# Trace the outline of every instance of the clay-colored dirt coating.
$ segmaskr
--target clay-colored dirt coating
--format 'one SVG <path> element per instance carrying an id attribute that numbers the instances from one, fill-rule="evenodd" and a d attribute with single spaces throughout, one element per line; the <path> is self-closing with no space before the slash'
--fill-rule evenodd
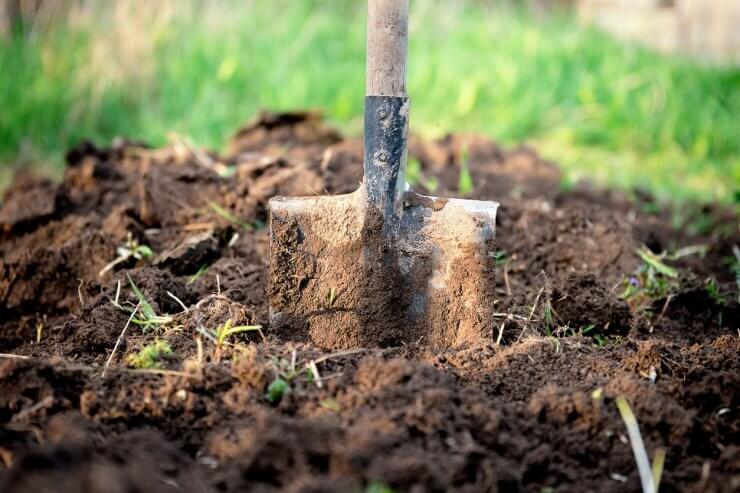
<path id="1" fill-rule="evenodd" d="M 419 341 L 437 348 L 451 347 L 465 342 L 480 343 L 489 338 L 493 320 L 495 280 L 495 204 L 455 199 L 437 200 L 408 191 L 404 196 L 399 218 L 385 218 L 381 212 L 366 205 L 362 186 L 357 192 L 341 196 L 302 198 L 277 198 L 270 201 L 270 324 L 275 331 L 292 340 L 309 340 L 318 346 L 329 349 L 345 349 L 357 347 L 394 346 Z"/>
<path id="2" fill-rule="evenodd" d="M 646 194 L 593 189 L 585 183 L 563 191 L 557 168 L 527 149 L 503 150 L 485 138 L 455 135 L 432 143 L 411 138 L 410 157 L 420 160 L 423 176 L 440 180 L 438 190 L 418 189 L 427 195 L 456 197 L 461 150 L 466 149 L 474 188 L 468 199 L 499 200 L 493 325 L 482 340 L 434 349 L 427 339 L 407 341 L 396 335 L 347 350 L 322 350 L 305 335 L 282 333 L 269 324 L 267 200 L 275 196 L 346 194 L 357 189 L 363 168 L 360 139 L 343 139 L 315 115 L 264 115 L 241 131 L 224 154 L 191 152 L 181 145 L 155 150 L 123 142 L 106 149 L 84 144 L 70 151 L 64 179 L 58 184 L 21 175 L 2 197 L 0 220 L 0 492 L 9 492 L 368 492 L 386 487 L 398 492 L 640 492 L 637 468 L 614 398 L 624 395 L 635 413 L 650 459 L 659 447 L 667 451 L 660 492 L 736 492 L 740 487 L 740 312 L 733 259 L 740 237 L 736 212 L 716 206 L 659 206 Z M 643 244 L 656 253 L 701 245 L 701 253 L 664 261 L 679 273 L 665 292 L 637 302 L 621 296 L 642 262 L 636 251 Z M 172 320 L 157 329 L 131 325 L 124 334 L 104 378 L 101 373 L 128 320 L 138 301 L 131 282 L 144 294 L 153 311 Z M 155 370 L 135 371 L 126 360 L 157 340 L 168 343 L 172 351 Z M 153 250 L 151 258 L 125 260 L 100 277 L 99 271 L 116 257 L 129 236 Z M 219 347 L 213 333 L 230 319 L 232 327 L 262 324 L 265 340 L 256 331 L 233 334 Z M 279 378 L 290 390 L 267 398 Z"/>

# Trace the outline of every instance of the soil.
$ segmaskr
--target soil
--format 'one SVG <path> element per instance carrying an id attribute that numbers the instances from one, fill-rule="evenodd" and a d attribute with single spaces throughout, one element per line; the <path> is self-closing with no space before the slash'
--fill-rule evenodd
<path id="1" fill-rule="evenodd" d="M 740 310 L 736 280 L 729 264 L 740 241 L 739 216 L 718 206 L 659 206 L 648 194 L 596 189 L 586 183 L 564 190 L 557 167 L 527 149 L 504 150 L 481 136 L 451 136 L 432 143 L 413 138 L 409 148 L 425 176 L 439 179 L 438 197 L 456 197 L 460 156 L 467 152 L 475 189 L 467 198 L 499 201 L 495 323 L 486 339 L 436 349 L 423 339 L 327 350 L 269 326 L 267 202 L 271 197 L 347 193 L 356 189 L 361 178 L 362 141 L 343 138 L 313 113 L 265 114 L 238 132 L 224 154 L 194 149 L 182 141 L 160 150 L 121 140 L 105 150 L 86 142 L 70 151 L 61 184 L 21 174 L 3 195 L 0 216 L 0 492 L 285 491 L 296 492 L 429 491 L 640 491 L 637 467 L 615 399 L 624 395 L 635 413 L 650 457 L 661 447 L 667 453 L 660 491 L 732 492 L 740 490 Z M 701 252 L 663 261 L 677 271 L 665 291 L 638 299 L 621 295 L 643 262 L 637 252 L 643 244 L 656 253 L 702 244 Z M 168 342 L 173 352 L 160 358 L 158 368 L 132 369 L 130 356 L 156 340 Z M 130 258 L 101 273 L 121 247 L 137 243 L 153 250 L 151 258 Z M 150 312 L 170 317 L 149 327 L 128 323 L 133 308 L 145 315 L 134 285 L 142 292 Z M 219 345 L 213 331 L 230 321 L 231 327 L 261 325 L 264 338 L 255 331 L 236 333 Z"/>

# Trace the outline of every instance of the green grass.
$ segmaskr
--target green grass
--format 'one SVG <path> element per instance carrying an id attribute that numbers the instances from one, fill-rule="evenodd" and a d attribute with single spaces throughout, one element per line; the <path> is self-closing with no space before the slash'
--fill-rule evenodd
<path id="1" fill-rule="evenodd" d="M 126 359 L 127 363 L 134 368 L 139 369 L 143 369 L 162 368 L 164 360 L 171 358 L 174 354 L 173 350 L 167 342 L 157 338 L 154 343 L 144 346 L 141 350 L 136 353 L 129 354 Z"/>
<path id="2" fill-rule="evenodd" d="M 171 130 L 210 148 L 220 149 L 235 129 L 259 109 L 325 108 L 328 118 L 349 134 L 361 133 L 364 85 L 365 3 L 354 0 L 296 0 L 199 2 L 195 0 L 161 0 L 154 9 L 141 3 L 128 14 L 105 14 L 90 19 L 79 15 L 66 26 L 35 32 L 29 37 L 0 41 L 0 162 L 60 164 L 64 150 L 86 136 L 102 144 L 119 135 L 164 145 Z M 486 2 L 413 0 L 408 89 L 413 101 L 412 130 L 430 136 L 463 131 L 483 132 L 509 146 L 527 142 L 566 168 L 568 182 L 583 177 L 623 187 L 647 186 L 661 197 L 732 201 L 737 197 L 740 172 L 740 68 L 709 68 L 681 58 L 664 57 L 614 40 L 594 30 L 580 27 L 567 16 L 538 21 L 518 10 L 503 10 Z"/>

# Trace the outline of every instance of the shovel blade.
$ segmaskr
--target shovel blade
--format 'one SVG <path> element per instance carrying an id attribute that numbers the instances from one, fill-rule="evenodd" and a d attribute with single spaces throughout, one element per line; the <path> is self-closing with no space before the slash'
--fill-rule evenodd
<path id="1" fill-rule="evenodd" d="M 382 214 L 366 207 L 363 187 L 354 193 L 337 197 L 275 198 L 270 201 L 270 281 L 269 286 L 271 330 L 284 337 L 312 342 L 320 347 L 338 349 L 367 346 L 393 346 L 419 340 L 438 348 L 490 339 L 493 325 L 496 203 L 454 199 L 439 199 L 408 192 L 403 196 L 403 210 L 392 228 L 387 228 Z"/>

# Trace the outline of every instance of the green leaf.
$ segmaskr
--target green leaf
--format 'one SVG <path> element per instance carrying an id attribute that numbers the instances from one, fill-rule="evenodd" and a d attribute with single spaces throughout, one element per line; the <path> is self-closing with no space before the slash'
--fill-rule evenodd
<path id="1" fill-rule="evenodd" d="M 378 481 L 374 481 L 369 484 L 365 490 L 365 493 L 396 493 L 396 491 L 383 483 Z"/>
<path id="2" fill-rule="evenodd" d="M 209 202 L 209 207 L 218 215 L 227 221 L 235 225 L 240 227 L 246 231 L 252 231 L 256 228 L 252 224 L 241 220 L 215 202 Z"/>
<path id="3" fill-rule="evenodd" d="M 277 378 L 271 382 L 267 389 L 265 397 L 267 401 L 274 404 L 278 402 L 282 399 L 284 395 L 290 392 L 290 385 L 284 380 L 280 378 Z"/>
<path id="4" fill-rule="evenodd" d="M 154 254 L 153 250 L 150 247 L 146 245 L 140 245 L 136 248 L 135 253 L 139 254 L 141 258 L 151 258 Z"/>
<path id="5" fill-rule="evenodd" d="M 645 247 L 641 247 L 637 252 L 643 262 L 658 272 L 670 278 L 678 278 L 678 271 L 668 266 L 655 254 Z"/>

